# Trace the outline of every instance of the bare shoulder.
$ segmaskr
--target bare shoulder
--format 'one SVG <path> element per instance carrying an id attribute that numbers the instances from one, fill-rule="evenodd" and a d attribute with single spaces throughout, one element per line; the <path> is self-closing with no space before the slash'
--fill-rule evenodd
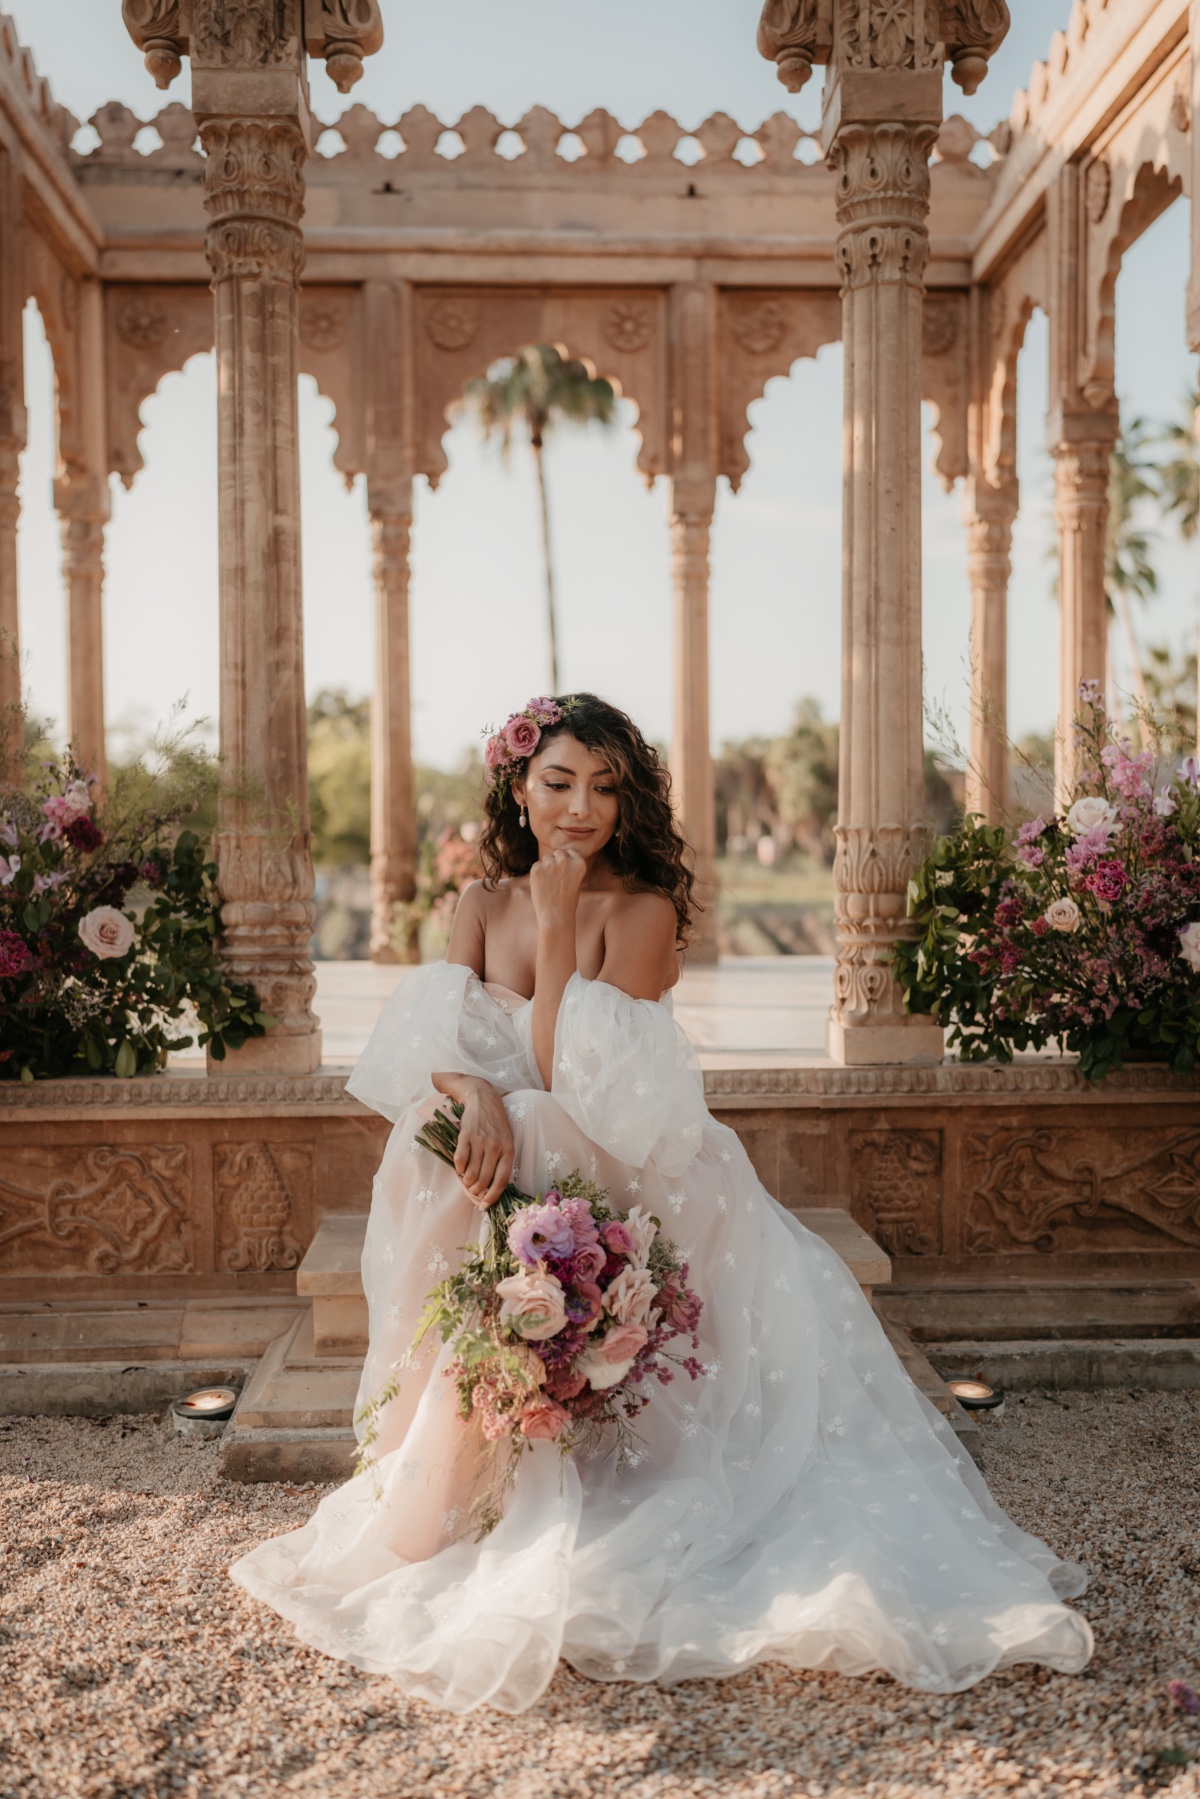
<path id="1" fill-rule="evenodd" d="M 666 935 L 673 941 L 677 924 L 675 908 L 671 900 L 663 893 L 651 890 L 631 892 L 621 889 L 613 893 L 609 921 L 623 931 L 627 929 Z"/>

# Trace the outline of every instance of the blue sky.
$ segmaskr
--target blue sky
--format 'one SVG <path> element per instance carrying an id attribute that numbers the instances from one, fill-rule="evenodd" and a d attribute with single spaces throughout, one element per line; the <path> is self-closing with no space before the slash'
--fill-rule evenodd
<path id="1" fill-rule="evenodd" d="M 390 123 L 419 100 L 449 123 L 480 102 L 509 122 L 540 102 L 570 123 L 601 104 L 631 126 L 660 106 L 691 127 L 719 108 L 751 128 L 782 107 L 815 124 L 819 82 L 793 100 L 753 48 L 758 0 L 605 0 L 603 14 L 577 0 L 456 0 L 454 7 L 382 0 L 388 40 L 352 94 Z M 836 716 L 839 684 L 841 351 L 834 346 L 771 386 L 752 412 L 751 469 L 738 496 L 720 494 L 713 544 L 712 640 L 714 740 L 785 729 L 798 698 L 813 693 Z M 476 738 L 480 726 L 546 686 L 536 500 L 528 457 L 515 453 L 506 467 L 462 423 L 449 437 L 450 470 L 435 494 L 419 485 L 412 555 L 414 734 L 420 758 L 448 765 Z M 197 358 L 143 406 L 145 467 L 131 493 L 116 490 L 107 550 L 106 691 L 111 724 L 143 730 L 186 694 L 192 713 L 216 717 L 217 668 L 215 416 L 212 358 Z M 669 562 L 663 491 L 647 491 L 634 467 L 635 439 L 629 426 L 605 438 L 564 432 L 548 450 L 561 596 L 564 684 L 606 692 L 661 739 L 670 735 Z M 369 690 L 372 658 L 371 586 L 363 491 L 347 492 L 331 464 L 330 408 L 306 382 L 302 394 L 306 641 L 309 686 Z M 1011 609 L 1012 730 L 1052 726 L 1057 622 L 1047 555 L 1052 539 L 1050 466 L 1042 445 L 1046 373 L 1044 321 L 1034 320 L 1022 368 L 1021 467 L 1025 504 L 1018 531 Z M 1182 201 L 1131 251 L 1118 288 L 1118 383 L 1129 414 L 1172 415 L 1194 371 L 1182 330 L 1188 223 Z M 83 120 L 113 97 L 148 119 L 169 99 L 187 99 L 187 74 L 160 96 L 121 26 L 119 0 L 5 0 L 58 98 Z M 49 358 L 33 318 L 27 360 L 32 434 L 23 465 L 22 624 L 28 683 L 36 709 L 63 719 L 64 655 L 56 528 L 50 508 Z M 959 499 L 925 480 L 925 643 L 927 692 L 964 721 L 969 604 Z M 1014 28 L 978 95 L 966 101 L 950 86 L 948 104 L 990 130 L 1070 9 L 1070 0 L 1013 0 Z M 1164 594 L 1139 621 L 1148 640 L 1194 643 L 1199 585 L 1194 553 L 1164 538 L 1159 558 Z M 346 106 L 318 67 L 313 74 L 314 109 L 331 122 Z"/>

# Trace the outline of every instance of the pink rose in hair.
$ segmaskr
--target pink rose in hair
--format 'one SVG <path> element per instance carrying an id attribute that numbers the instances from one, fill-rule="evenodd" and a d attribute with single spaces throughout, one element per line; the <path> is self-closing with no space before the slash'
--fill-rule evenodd
<path id="1" fill-rule="evenodd" d="M 514 715 L 503 728 L 502 736 L 509 751 L 514 757 L 527 758 L 532 755 L 540 740 L 541 732 L 539 727 L 533 720 L 521 715 Z"/>
<path id="2" fill-rule="evenodd" d="M 509 751 L 504 739 L 499 733 L 488 738 L 484 751 L 484 759 L 485 767 L 493 773 L 509 761 Z"/>

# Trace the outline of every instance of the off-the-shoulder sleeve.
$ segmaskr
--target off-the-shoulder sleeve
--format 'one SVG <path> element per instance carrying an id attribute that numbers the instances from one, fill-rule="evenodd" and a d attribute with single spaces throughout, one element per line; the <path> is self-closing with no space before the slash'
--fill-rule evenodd
<path id="1" fill-rule="evenodd" d="M 433 1092 L 431 1073 L 454 1072 L 482 1077 L 503 1093 L 543 1085 L 514 1017 L 487 994 L 474 972 L 463 965 L 440 962 L 405 973 L 380 1016 L 367 1045 L 346 1086 L 355 1098 L 394 1122 L 410 1106 Z"/>
<path id="2" fill-rule="evenodd" d="M 701 1071 L 690 1045 L 665 1004 L 635 1000 L 610 984 L 573 975 L 567 985 L 557 1019 L 552 1087 L 553 1096 L 593 1141 L 635 1168 L 651 1163 L 669 1179 L 681 1174 L 699 1149 L 707 1119 Z"/>

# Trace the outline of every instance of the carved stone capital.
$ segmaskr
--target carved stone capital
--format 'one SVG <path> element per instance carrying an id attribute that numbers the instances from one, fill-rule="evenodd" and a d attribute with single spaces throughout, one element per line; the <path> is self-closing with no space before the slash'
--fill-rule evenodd
<path id="1" fill-rule="evenodd" d="M 304 203 L 303 167 L 308 152 L 302 130 L 293 122 L 243 118 L 215 118 L 204 121 L 199 131 L 206 158 L 204 204 L 212 220 L 205 245 L 216 281 L 239 275 L 276 275 L 295 280 L 303 266 L 304 254 L 300 225 Z"/>
<path id="2" fill-rule="evenodd" d="M 1075 442 L 1058 446 L 1055 451 L 1056 470 L 1055 511 L 1056 524 L 1061 531 L 1071 531 L 1086 527 L 1103 528 L 1108 520 L 1108 489 L 1112 444 L 1106 437 L 1102 440 Z"/>
<path id="3" fill-rule="evenodd" d="M 832 0 L 766 0 L 758 27 L 757 44 L 761 56 L 776 63 L 778 78 L 789 92 L 798 92 L 811 77 L 813 64 L 827 62 L 832 45 Z"/>
<path id="4" fill-rule="evenodd" d="M 328 73 L 341 93 L 346 93 L 362 77 L 364 57 L 379 51 L 384 41 L 384 29 L 378 0 L 310 0 L 305 9 L 305 41 L 309 53 L 325 58 Z"/>
<path id="5" fill-rule="evenodd" d="M 849 123 L 840 128 L 827 160 L 835 176 L 835 192 L 840 232 L 836 252 L 844 290 L 885 282 L 921 286 L 929 254 L 927 220 L 930 193 L 929 156 L 938 134 L 933 124 L 885 123 Z"/>
<path id="6" fill-rule="evenodd" d="M 895 943 L 913 934 L 907 915 L 907 888 L 912 875 L 931 847 L 933 830 L 926 825 L 838 826 L 834 878 L 839 958 L 834 980 L 835 995 L 832 1016 L 842 1024 L 904 1024 L 909 1017 L 891 971 L 890 958 Z"/>
<path id="7" fill-rule="evenodd" d="M 1008 32 L 1011 18 L 1006 0 L 942 0 L 942 37 L 952 64 L 952 79 L 969 95 L 974 93 L 986 75 L 988 60 L 996 53 Z"/>

